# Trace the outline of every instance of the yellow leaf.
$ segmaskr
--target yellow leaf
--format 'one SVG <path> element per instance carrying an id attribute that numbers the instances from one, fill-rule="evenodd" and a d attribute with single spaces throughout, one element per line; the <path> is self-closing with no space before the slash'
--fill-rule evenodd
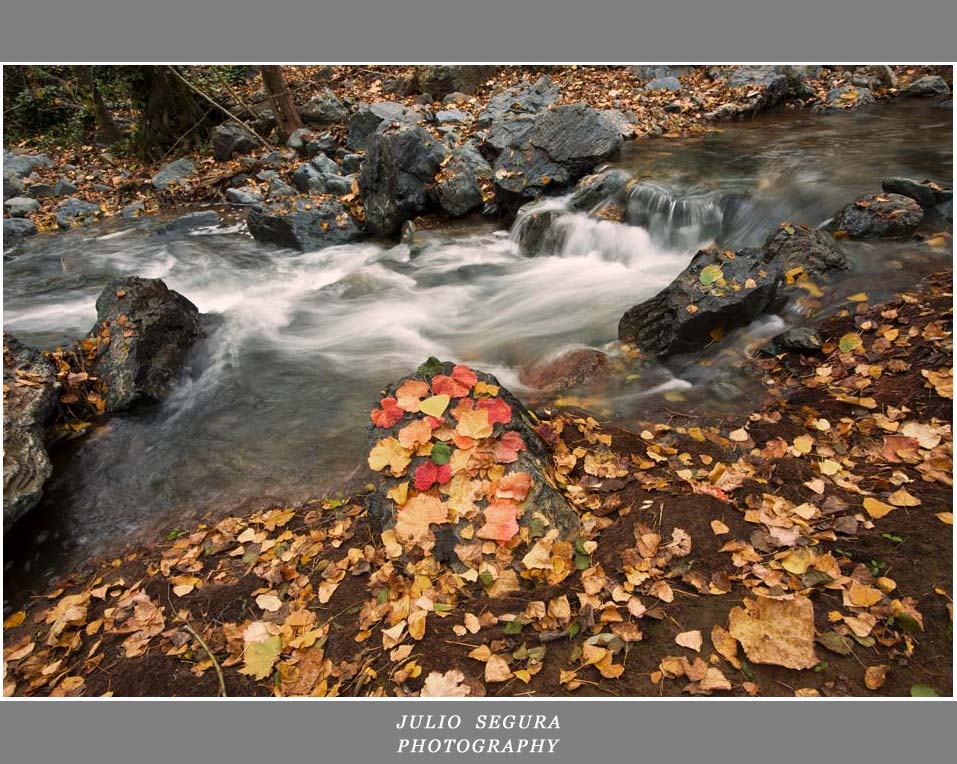
<path id="1" fill-rule="evenodd" d="M 484 676 L 487 683 L 497 683 L 506 681 L 513 676 L 512 672 L 504 659 L 497 654 L 493 654 L 489 658 L 486 663 Z"/>
<path id="2" fill-rule="evenodd" d="M 719 520 L 712 520 L 711 523 L 711 527 L 714 535 L 722 535 L 727 533 L 731 530 L 726 524 Z"/>
<path id="3" fill-rule="evenodd" d="M 839 348 L 842 353 L 849 353 L 861 347 L 863 343 L 859 334 L 851 332 L 842 336 L 839 341 Z"/>
<path id="4" fill-rule="evenodd" d="M 886 665 L 875 665 L 867 668 L 864 676 L 865 686 L 871 690 L 876 690 L 883 686 L 886 680 L 889 667 Z"/>
<path id="5" fill-rule="evenodd" d="M 256 604 L 263 610 L 269 612 L 276 612 L 281 608 L 282 603 L 278 596 L 274 594 L 262 594 L 256 597 Z"/>
<path id="6" fill-rule="evenodd" d="M 450 401 L 450 396 L 443 394 L 429 397 L 420 403 L 419 410 L 423 413 L 431 416 L 440 417 L 443 415 Z"/>
<path id="7" fill-rule="evenodd" d="M 863 502 L 863 506 L 870 516 L 875 519 L 883 517 L 893 511 L 894 507 L 891 506 L 872 497 L 866 497 Z"/>
<path id="8" fill-rule="evenodd" d="M 869 298 L 867 292 L 860 292 L 855 294 L 848 297 L 848 301 L 855 302 L 863 302 L 868 301 Z"/>
<path id="9" fill-rule="evenodd" d="M 479 410 L 466 411 L 463 413 L 455 429 L 457 434 L 466 437 L 470 437 L 479 440 L 491 436 L 493 429 L 492 425 L 489 420 L 488 409 L 477 409 Z"/>
<path id="10" fill-rule="evenodd" d="M 387 497 L 400 506 L 404 505 L 408 499 L 409 483 L 408 481 L 404 481 L 391 488 L 387 493 Z"/>
<path id="11" fill-rule="evenodd" d="M 398 440 L 392 437 L 388 437 L 378 441 L 369 454 L 368 463 L 371 469 L 378 472 L 388 467 L 394 478 L 403 475 L 411 460 L 411 454 L 409 450 L 403 447 Z"/>
<path id="12" fill-rule="evenodd" d="M 888 502 L 896 507 L 915 507 L 921 505 L 921 501 L 902 488 L 892 493 L 888 498 Z"/>
<path id="13" fill-rule="evenodd" d="M 819 664 L 814 649 L 815 635 L 813 605 L 808 598 L 796 594 L 793 600 L 781 600 L 759 597 L 755 600 L 745 599 L 744 608 L 738 607 L 732 609 L 729 615 L 729 632 L 741 644 L 748 658 L 755 663 L 778 665 L 795 669 L 807 669 Z"/>
<path id="14" fill-rule="evenodd" d="M 953 512 L 941 512 L 934 515 L 943 523 L 947 525 L 953 525 Z"/>
<path id="15" fill-rule="evenodd" d="M 15 628 L 22 624 L 26 617 L 25 611 L 21 610 L 14 613 L 4 620 L 3 625 L 3 629 L 10 629 Z"/>
<path id="16" fill-rule="evenodd" d="M 398 511 L 395 529 L 396 535 L 400 542 L 408 544 L 421 545 L 434 539 L 429 527 L 432 523 L 444 523 L 448 521 L 448 511 L 446 506 L 437 498 L 428 494 L 419 494 L 408 500 L 404 507 Z"/>
<path id="17" fill-rule="evenodd" d="M 675 637 L 675 641 L 678 645 L 692 650 L 699 653 L 702 645 L 702 635 L 699 629 L 680 633 Z"/>

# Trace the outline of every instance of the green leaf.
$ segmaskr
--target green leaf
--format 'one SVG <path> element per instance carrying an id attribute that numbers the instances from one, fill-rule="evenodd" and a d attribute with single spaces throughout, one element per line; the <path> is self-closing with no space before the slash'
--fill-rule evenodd
<path id="1" fill-rule="evenodd" d="M 269 637 L 261 642 L 248 643 L 245 648 L 244 655 L 244 668 L 239 672 L 252 676 L 258 680 L 264 679 L 271 673 L 273 666 L 278 658 L 282 647 L 282 641 L 279 635 Z"/>
<path id="2" fill-rule="evenodd" d="M 417 373 L 428 378 L 430 378 L 441 372 L 443 367 L 442 362 L 433 356 L 431 356 L 418 368 Z"/>
<path id="3" fill-rule="evenodd" d="M 451 455 L 451 449 L 445 442 L 436 442 L 433 446 L 431 452 L 431 459 L 435 464 L 440 466 L 448 463 Z"/>
<path id="4" fill-rule="evenodd" d="M 911 697 L 940 697 L 936 691 L 932 686 L 921 683 L 911 686 Z"/>
<path id="5" fill-rule="evenodd" d="M 518 619 L 514 620 L 506 623 L 503 630 L 505 634 L 513 635 L 521 633 L 523 626 L 522 622 Z"/>
<path id="6" fill-rule="evenodd" d="M 440 612 L 449 612 L 453 610 L 455 606 L 445 603 L 434 603 L 433 607 L 435 611 Z"/>
<path id="7" fill-rule="evenodd" d="M 577 621 L 571 625 L 567 631 L 568 639 L 574 639 L 580 631 L 581 627 L 580 623 Z"/>
<path id="8" fill-rule="evenodd" d="M 839 348 L 842 353 L 848 353 L 862 346 L 862 340 L 859 334 L 851 332 L 843 335 L 840 339 L 839 344 Z"/>
<path id="9" fill-rule="evenodd" d="M 484 571 L 479 575 L 479 579 L 485 587 L 491 586 L 494 580 L 491 573 L 488 571 Z"/>
<path id="10" fill-rule="evenodd" d="M 377 596 L 377 604 L 381 605 L 388 601 L 388 589 L 383 588 L 378 591 Z"/>
<path id="11" fill-rule="evenodd" d="M 715 264 L 711 264 L 702 269 L 699 275 L 699 279 L 702 284 L 706 286 L 710 285 L 723 278 L 723 272 L 720 266 Z"/>
<path id="12" fill-rule="evenodd" d="M 591 566 L 591 561 L 590 556 L 576 553 L 574 556 L 574 562 L 577 570 L 581 571 L 585 570 Z"/>

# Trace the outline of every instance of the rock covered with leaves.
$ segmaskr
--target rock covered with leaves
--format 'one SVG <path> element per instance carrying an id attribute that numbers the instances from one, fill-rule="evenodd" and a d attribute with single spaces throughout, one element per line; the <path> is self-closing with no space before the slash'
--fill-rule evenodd
<path id="1" fill-rule="evenodd" d="M 840 210 L 828 226 L 831 231 L 851 239 L 867 239 L 906 236 L 913 232 L 923 220 L 924 214 L 919 203 L 910 197 L 894 193 L 871 194 L 860 198 Z"/>
<path id="2" fill-rule="evenodd" d="M 308 197 L 270 202 L 250 210 L 247 220 L 248 229 L 256 240 L 300 251 L 310 251 L 354 241 L 362 236 L 360 228 L 341 202 L 335 199 L 314 199 Z"/>
<path id="3" fill-rule="evenodd" d="M 519 578 L 548 577 L 554 584 L 574 571 L 575 543 L 579 528 L 578 515 L 558 491 L 550 471 L 550 457 L 542 437 L 551 434 L 522 404 L 491 375 L 431 358 L 412 375 L 390 386 L 371 415 L 369 467 L 381 475 L 379 487 L 370 502 L 370 515 L 384 527 L 382 537 L 390 557 L 411 561 L 432 560 L 447 565 L 467 580 L 503 591 L 518 589 Z"/>

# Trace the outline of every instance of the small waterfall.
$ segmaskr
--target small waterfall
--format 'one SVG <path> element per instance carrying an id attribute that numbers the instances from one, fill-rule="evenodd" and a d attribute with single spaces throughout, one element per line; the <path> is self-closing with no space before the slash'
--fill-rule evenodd
<path id="1" fill-rule="evenodd" d="M 656 243 L 665 248 L 686 251 L 692 251 L 718 237 L 722 228 L 722 212 L 719 200 L 712 193 L 696 191 L 680 193 L 656 183 L 644 181 L 635 185 L 628 198 L 625 217 L 628 223 L 645 229 Z"/>

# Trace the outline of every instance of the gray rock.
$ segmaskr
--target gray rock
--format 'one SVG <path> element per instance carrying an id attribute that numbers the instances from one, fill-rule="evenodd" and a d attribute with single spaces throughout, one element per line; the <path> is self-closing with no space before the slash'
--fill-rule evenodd
<path id="1" fill-rule="evenodd" d="M 364 103 L 360 105 L 350 120 L 346 144 L 351 150 L 365 150 L 370 139 L 382 123 L 400 122 L 412 124 L 420 124 L 423 120 L 423 116 L 420 112 L 395 102 L 378 102 L 369 104 Z"/>
<path id="2" fill-rule="evenodd" d="M 26 194 L 25 185 L 20 177 L 13 171 L 4 170 L 3 177 L 3 199 L 5 200 Z"/>
<path id="3" fill-rule="evenodd" d="M 848 264 L 844 253 L 836 241 L 828 232 L 786 222 L 770 232 L 763 246 L 764 261 L 784 273 L 799 267 L 809 276 L 818 277 L 849 269 Z"/>
<path id="4" fill-rule="evenodd" d="M 901 95 L 915 97 L 945 95 L 950 93 L 950 89 L 944 79 L 939 76 L 926 76 L 918 79 L 911 83 L 899 92 Z"/>
<path id="5" fill-rule="evenodd" d="M 865 87 L 856 87 L 852 85 L 845 85 L 831 89 L 827 94 L 825 100 L 825 108 L 839 110 L 855 109 L 874 104 L 876 101 L 870 89 Z"/>
<path id="6" fill-rule="evenodd" d="M 610 200 L 624 202 L 624 192 L 633 178 L 632 174 L 622 169 L 610 169 L 605 171 L 587 176 L 581 179 L 568 203 L 568 208 L 573 211 L 590 212 L 603 203 Z"/>
<path id="7" fill-rule="evenodd" d="M 441 124 L 458 123 L 470 121 L 471 117 L 465 112 L 454 110 L 440 110 L 435 115 L 435 119 L 437 123 Z"/>
<path id="8" fill-rule="evenodd" d="M 59 228 L 65 230 L 78 226 L 86 225 L 96 221 L 102 212 L 100 206 L 71 196 L 57 207 L 56 221 Z"/>
<path id="9" fill-rule="evenodd" d="M 270 182 L 268 193 L 269 199 L 275 199 L 289 197 L 293 197 L 298 195 L 296 189 L 290 186 L 279 179 L 275 179 Z"/>
<path id="10" fill-rule="evenodd" d="M 68 196 L 76 193 L 78 189 L 76 185 L 66 178 L 60 178 L 54 186 L 53 190 L 53 194 L 57 196 Z"/>
<path id="11" fill-rule="evenodd" d="M 644 86 L 643 90 L 648 91 L 666 91 L 677 92 L 681 90 L 682 86 L 677 77 L 670 76 L 668 77 L 662 77 L 654 79 Z"/>
<path id="12" fill-rule="evenodd" d="M 706 118 L 718 120 L 746 118 L 773 107 L 785 99 L 791 88 L 791 81 L 786 73 L 778 66 L 739 66 L 730 71 L 720 71 L 717 76 L 731 87 L 739 90 L 739 99 L 723 104 L 712 112 L 706 114 Z"/>
<path id="13" fill-rule="evenodd" d="M 218 161 L 228 161 L 238 154 L 246 154 L 254 150 L 259 144 L 255 137 L 239 124 L 232 122 L 216 126 L 213 130 L 211 137 L 212 141 L 214 158 Z"/>
<path id="14" fill-rule="evenodd" d="M 300 110 L 301 117 L 307 124 L 320 126 L 343 123 L 348 119 L 348 110 L 334 92 L 326 88 L 307 102 Z"/>
<path id="15" fill-rule="evenodd" d="M 37 235 L 38 231 L 36 224 L 31 220 L 23 218 L 7 218 L 3 220 L 3 244 L 5 249 L 12 248 L 27 238 Z"/>
<path id="16" fill-rule="evenodd" d="M 353 153 L 347 153 L 343 155 L 341 162 L 341 170 L 346 173 L 351 174 L 359 172 L 364 158 L 362 155 Z"/>
<path id="17" fill-rule="evenodd" d="M 635 115 L 631 112 L 624 112 L 618 109 L 605 109 L 598 112 L 605 118 L 617 126 L 619 133 L 623 139 L 629 139 L 635 137 L 636 133 L 635 123 L 636 119 Z"/>
<path id="18" fill-rule="evenodd" d="M 793 352 L 809 354 L 821 352 L 823 343 L 821 338 L 817 331 L 812 328 L 802 327 L 789 329 L 772 338 L 766 345 L 761 348 L 761 352 L 767 355 L 776 356 L 784 353 Z"/>
<path id="19" fill-rule="evenodd" d="M 324 173 L 338 175 L 342 174 L 342 168 L 331 158 L 323 154 L 318 154 L 310 160 L 310 164 L 319 171 Z"/>
<path id="20" fill-rule="evenodd" d="M 452 217 L 460 217 L 481 206 L 483 202 L 482 190 L 479 181 L 481 177 L 491 177 L 491 169 L 481 156 L 472 148 L 463 147 L 452 150 L 450 159 L 437 177 L 431 193 L 436 204 Z"/>
<path id="21" fill-rule="evenodd" d="M 260 157 L 260 164 L 263 168 L 272 169 L 274 170 L 280 168 L 286 160 L 286 156 L 281 151 L 269 151 Z M 289 157 L 293 156 L 291 153 Z"/>
<path id="22" fill-rule="evenodd" d="M 160 190 L 169 190 L 181 186 L 187 185 L 189 179 L 195 172 L 195 168 L 192 162 L 187 158 L 181 158 L 165 166 L 155 175 L 151 178 L 151 184 L 156 188 Z"/>
<path id="23" fill-rule="evenodd" d="M 448 150 L 421 127 L 404 122 L 383 124 L 372 136 L 359 178 L 359 185 L 365 210 L 367 228 L 377 235 L 390 236 L 398 232 L 403 222 L 414 217 L 428 207 L 427 190 Z"/>
<path id="24" fill-rule="evenodd" d="M 25 197 L 15 197 L 5 201 L 3 205 L 4 211 L 13 218 L 24 218 L 36 212 L 40 209 L 40 204 L 36 200 Z"/>
<path id="25" fill-rule="evenodd" d="M 262 196 L 257 187 L 244 186 L 242 187 L 226 189 L 226 197 L 229 202 L 234 204 L 251 206 L 262 202 Z"/>
<path id="26" fill-rule="evenodd" d="M 948 110 L 953 111 L 953 102 L 951 98 L 948 99 L 938 102 L 937 107 L 944 110 Z"/>
<path id="27" fill-rule="evenodd" d="M 305 149 L 305 156 L 313 157 L 322 154 L 334 155 L 336 148 L 336 140 L 331 132 L 325 131 L 312 137 L 307 143 Z"/>
<path id="28" fill-rule="evenodd" d="M 336 173 L 324 172 L 318 169 L 311 163 L 306 163 L 299 166 L 291 179 L 296 189 L 303 193 L 339 194 L 350 193 L 352 184 L 352 176 L 345 177 Z M 338 171 L 338 165 L 333 164 Z"/>
<path id="29" fill-rule="evenodd" d="M 204 228 L 214 227 L 222 224 L 222 220 L 219 214 L 212 210 L 204 210 L 191 213 L 181 216 L 163 226 L 157 233 L 162 234 L 180 234 Z"/>
<path id="30" fill-rule="evenodd" d="M 453 106 L 461 104 L 468 101 L 469 96 L 463 92 L 457 91 L 453 91 L 441 99 L 442 106 Z"/>
<path id="31" fill-rule="evenodd" d="M 533 84 L 526 81 L 496 93 L 489 100 L 486 106 L 477 119 L 476 124 L 478 128 L 491 127 L 496 121 L 511 119 L 518 117 L 533 117 L 540 114 L 557 101 L 560 94 L 560 87 L 553 83 L 549 77 L 543 76 Z"/>
<path id="32" fill-rule="evenodd" d="M 479 440 L 478 450 L 492 451 L 500 444 L 510 441 L 515 444 L 513 459 L 505 461 L 505 480 L 511 474 L 522 473 L 528 484 L 528 492 L 514 498 L 517 524 L 510 560 L 517 574 L 524 572 L 521 561 L 531 550 L 539 538 L 550 532 L 557 538 L 574 543 L 580 531 L 578 514 L 555 488 L 549 466 L 551 458 L 547 447 L 535 430 L 537 422 L 519 400 L 493 376 L 476 370 L 474 374 L 479 381 L 498 388 L 498 405 L 508 412 L 508 422 L 495 421 L 490 437 Z M 404 553 L 396 566 L 421 558 L 424 553 L 429 553 L 440 563 L 451 565 L 460 571 L 470 566 L 477 571 L 484 561 L 498 560 L 497 571 L 502 571 L 501 559 L 494 556 L 494 547 L 484 556 L 478 543 L 486 536 L 482 530 L 492 515 L 486 513 L 489 502 L 483 497 L 474 499 L 474 510 L 460 513 L 456 520 L 432 524 L 425 535 L 414 543 L 400 532 L 396 535 Z M 414 456 L 404 475 L 397 477 L 387 473 L 370 473 L 376 489 L 368 499 L 368 514 L 380 529 L 394 528 L 399 508 L 387 495 L 401 480 L 409 480 L 420 468 L 447 461 L 446 455 L 433 447 L 433 456 Z M 383 396 L 393 396 L 401 384 L 411 379 L 433 385 L 437 376 L 451 376 L 454 365 L 431 358 L 414 373 L 388 386 L 383 392 Z M 370 452 L 382 438 L 397 437 L 398 430 L 421 418 L 422 414 L 408 413 L 391 428 L 379 428 L 370 423 L 368 441 Z M 450 466 L 448 473 L 438 479 L 443 483 L 462 478 L 467 472 L 452 474 Z M 451 404 L 443 416 L 448 426 L 455 426 Z M 478 594 L 489 582 L 480 580 L 472 584 Z M 409 491 L 409 501 L 416 501 L 415 491 Z M 474 407 L 480 403 L 473 398 Z M 379 406 L 378 395 L 374 406 Z"/>
<path id="33" fill-rule="evenodd" d="M 838 212 L 827 227 L 831 232 L 844 231 L 849 239 L 864 239 L 905 236 L 913 232 L 923 219 L 924 214 L 919 204 L 909 197 L 892 193 L 865 196 L 848 205 Z"/>
<path id="34" fill-rule="evenodd" d="M 141 216 L 146 212 L 144 203 L 137 201 L 122 208 L 120 212 L 121 217 L 126 218 L 137 218 Z"/>
<path id="35" fill-rule="evenodd" d="M 55 407 L 59 388 L 54 365 L 35 349 L 22 344 L 14 338 L 5 335 L 3 353 L 4 404 L 3 409 L 3 528 L 4 532 L 39 502 L 45 482 L 52 473 L 52 466 L 45 447 L 47 427 Z"/>
<path id="36" fill-rule="evenodd" d="M 865 87 L 873 90 L 879 88 L 896 88 L 898 83 L 897 78 L 892 68 L 886 65 L 876 65 L 872 66 L 860 66 L 855 69 L 852 79 L 852 83 L 860 87 Z"/>
<path id="37" fill-rule="evenodd" d="M 434 99 L 441 99 L 452 92 L 473 93 L 487 80 L 494 75 L 498 67 L 487 65 L 440 65 L 438 66 L 416 66 L 416 83 L 420 92 L 431 94 Z"/>
<path id="38" fill-rule="evenodd" d="M 202 335 L 198 308 L 182 295 L 167 288 L 161 280 L 136 277 L 128 277 L 109 281 L 96 301 L 97 321 L 90 333 L 91 338 L 99 340 L 93 372 L 107 384 L 106 412 L 126 410 L 139 404 L 161 401 L 169 394 L 183 373 L 191 346 Z"/>
<path id="39" fill-rule="evenodd" d="M 303 127 L 296 130 L 289 136 L 286 143 L 287 147 L 294 150 L 300 154 L 305 154 L 307 145 L 312 139 L 314 135 L 314 131 L 308 128 Z"/>
<path id="40" fill-rule="evenodd" d="M 953 189 L 945 189 L 935 182 L 928 180 L 921 181 L 900 177 L 894 177 L 883 180 L 882 189 L 888 193 L 903 195 L 917 201 L 920 206 L 926 210 L 932 209 L 953 199 Z"/>
<path id="41" fill-rule="evenodd" d="M 679 77 L 692 71 L 696 67 L 688 65 L 636 65 L 631 67 L 631 74 L 640 80 L 649 80 L 657 78 L 672 77 Z"/>
<path id="42" fill-rule="evenodd" d="M 109 193 L 113 191 L 112 187 L 105 184 L 99 183 L 95 183 L 91 185 L 91 190 L 98 192 Z"/>
<path id="43" fill-rule="evenodd" d="M 3 169 L 4 173 L 9 172 L 20 178 L 27 177 L 33 173 L 37 167 L 46 168 L 52 167 L 53 163 L 48 156 L 44 154 L 32 155 L 3 152 Z"/>
<path id="44" fill-rule="evenodd" d="M 251 211 L 247 219 L 248 228 L 253 237 L 259 241 L 302 251 L 312 251 L 357 240 L 362 234 L 356 223 L 338 200 L 326 200 L 317 204 L 314 200 L 298 199 L 291 203 L 287 202 L 268 203 Z"/>
<path id="45" fill-rule="evenodd" d="M 614 156 L 620 149 L 622 141 L 617 127 L 584 103 L 557 106 L 540 115 L 523 138 L 520 146 L 506 149 L 497 157 L 494 169 L 497 196 L 500 202 L 507 205 L 539 196 L 550 188 L 560 188 L 589 171 L 597 164 Z"/>
<path id="46" fill-rule="evenodd" d="M 48 183 L 34 183 L 29 186 L 27 193 L 34 198 L 47 198 L 55 196 L 54 190 L 54 186 Z"/>
<path id="47" fill-rule="evenodd" d="M 531 202 L 518 211 L 511 238 L 517 243 L 522 254 L 532 257 L 545 253 L 553 254 L 560 251 L 564 243 L 564 232 L 555 223 L 566 212 L 560 208 L 539 202 Z"/>

